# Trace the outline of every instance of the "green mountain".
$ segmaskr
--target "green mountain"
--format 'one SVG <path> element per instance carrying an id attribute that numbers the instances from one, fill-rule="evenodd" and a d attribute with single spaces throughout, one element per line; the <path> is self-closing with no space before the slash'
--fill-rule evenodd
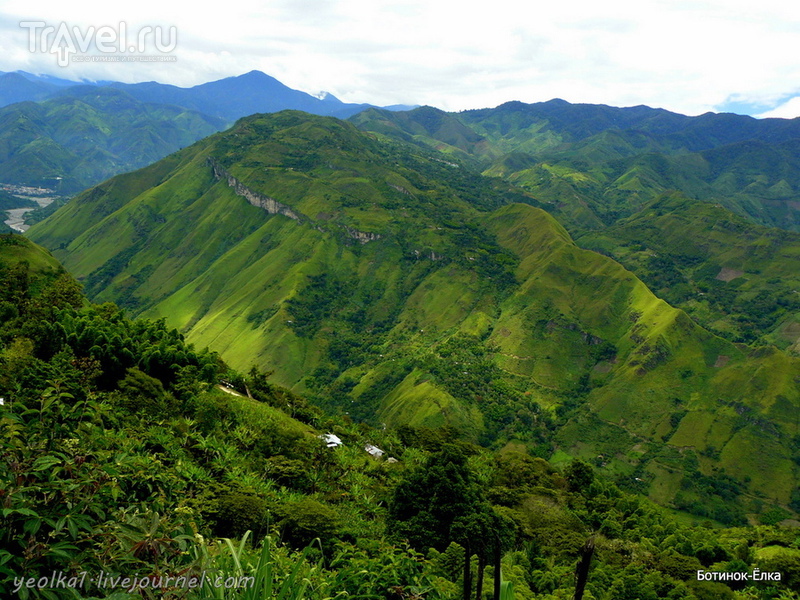
<path id="1" fill-rule="evenodd" d="M 660 297 L 683 309 L 695 320 L 711 331 L 739 342 L 766 342 L 797 352 L 800 339 L 800 296 L 796 291 L 800 286 L 797 259 L 800 254 L 800 234 L 756 225 L 718 205 L 691 200 L 679 193 L 672 193 L 658 198 L 630 217 L 602 230 L 588 233 L 578 238 L 579 244 L 612 257 L 634 272 Z"/>
<path id="2" fill-rule="evenodd" d="M 74 193 L 118 173 L 147 165 L 224 127 L 224 121 L 172 106 L 149 104 L 136 100 L 122 91 L 90 86 L 76 86 L 62 96 L 39 103 L 25 102 L 14 104 L 0 109 L 0 181 L 13 184 L 40 186 L 53 189 L 62 194 Z"/>
<path id="3" fill-rule="evenodd" d="M 486 174 L 501 177 L 525 189 L 549 204 L 548 209 L 573 232 L 602 228 L 632 214 L 663 193 L 677 189 L 696 199 L 720 204 L 756 223 L 793 230 L 800 228 L 797 147 L 800 131 L 800 120 L 760 119 L 730 114 L 706 114 L 694 118 L 647 107 L 616 108 L 600 105 L 575 105 L 559 100 L 535 104 L 512 102 L 493 108 L 450 114 L 428 107 L 398 114 L 372 109 L 351 118 L 360 128 L 430 146 L 474 163 Z"/>
<path id="4" fill-rule="evenodd" d="M 0 596 L 59 599 L 180 597 L 189 600 L 280 597 L 284 600 L 345 596 L 381 600 L 519 597 L 544 600 L 567 599 L 585 583 L 586 599 L 787 600 L 800 585 L 800 555 L 797 532 L 781 508 L 765 511 L 758 526 L 721 528 L 671 513 L 604 480 L 585 461 L 573 460 L 560 469 L 526 453 L 519 442 L 494 451 L 471 444 L 451 428 L 376 428 L 322 412 L 255 369 L 245 375 L 228 368 L 217 355 L 193 347 L 161 320 L 132 320 L 111 304 L 89 304 L 77 284 L 49 253 L 21 236 L 0 236 L 0 480 L 3 498 L 0 514 Z M 498 214 L 494 228 L 513 216 L 518 207 Z M 731 493 L 731 480 L 721 480 L 720 493 Z M 695 473 L 698 484 L 720 481 Z M 514 244 L 525 244 L 517 231 Z"/>
<path id="5" fill-rule="evenodd" d="M 24 271 L 23 279 L 27 282 L 27 286 L 35 293 L 38 289 L 52 284 L 57 278 L 68 275 L 66 270 L 52 254 L 43 248 L 32 243 L 24 237 L 17 235 L 5 235 L 0 237 L 0 244 L 2 248 L 0 255 L 0 268 L 5 274 L 9 271 Z"/>
<path id="6" fill-rule="evenodd" d="M 800 361 L 775 348 L 751 348 L 714 335 L 656 296 L 635 275 L 610 258 L 577 246 L 564 228 L 531 197 L 496 178 L 481 177 L 458 160 L 329 118 L 285 112 L 270 116 L 256 115 L 137 172 L 118 176 L 83 193 L 29 232 L 30 238 L 52 249 L 95 301 L 114 301 L 136 314 L 165 319 L 197 346 L 210 346 L 235 368 L 272 370 L 275 382 L 311 396 L 318 404 L 376 424 L 456 427 L 472 440 L 501 445 L 517 439 L 557 463 L 575 456 L 590 460 L 628 486 L 662 503 L 734 524 L 773 506 L 787 507 L 796 495 Z"/>
<path id="7" fill-rule="evenodd" d="M 733 115 L 705 115 L 694 118 L 641 107 L 626 109 L 552 102 L 533 105 L 510 103 L 497 108 L 450 114 L 428 107 L 395 115 L 373 109 L 351 119 L 361 128 L 435 148 L 461 158 L 487 174 L 503 177 L 529 190 L 575 234 L 579 245 L 613 256 L 643 279 L 658 296 L 683 309 L 704 327 L 735 341 L 769 343 L 796 350 L 798 309 L 796 256 L 797 234 L 757 225 L 763 222 L 795 230 L 794 193 L 798 183 L 797 121 L 757 120 Z"/>

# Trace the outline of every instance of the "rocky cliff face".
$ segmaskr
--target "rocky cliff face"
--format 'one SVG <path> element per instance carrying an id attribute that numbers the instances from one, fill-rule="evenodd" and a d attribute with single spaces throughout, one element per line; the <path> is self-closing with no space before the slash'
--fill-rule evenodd
<path id="1" fill-rule="evenodd" d="M 212 168 L 216 180 L 225 180 L 229 187 L 233 188 L 235 194 L 245 199 L 254 206 L 261 208 L 271 215 L 280 214 L 299 222 L 313 222 L 312 220 L 295 212 L 289 207 L 270 197 L 250 189 L 232 175 L 210 156 L 207 161 Z M 347 236 L 363 244 L 379 239 L 380 235 L 375 233 L 363 232 L 347 226 L 342 226 Z M 326 228 L 316 225 L 317 229 L 322 231 Z"/>
<path id="2" fill-rule="evenodd" d="M 215 178 L 219 180 L 226 180 L 229 187 L 233 188 L 235 194 L 246 199 L 251 204 L 261 208 L 269 214 L 281 214 L 299 222 L 308 221 L 308 219 L 302 217 L 296 213 L 289 207 L 268 196 L 259 193 L 252 190 L 243 184 L 228 172 L 214 159 L 209 157 L 208 161 L 213 170 Z"/>
<path id="3" fill-rule="evenodd" d="M 379 234 L 373 233 L 362 232 L 356 229 L 345 226 L 344 228 L 348 236 L 358 241 L 363 244 L 372 241 L 379 239 L 381 237 Z"/>

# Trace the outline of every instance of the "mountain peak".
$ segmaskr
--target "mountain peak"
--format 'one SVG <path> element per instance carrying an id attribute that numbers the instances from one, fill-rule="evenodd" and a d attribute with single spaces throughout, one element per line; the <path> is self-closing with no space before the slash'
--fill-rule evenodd
<path id="1" fill-rule="evenodd" d="M 272 79 L 273 78 L 262 71 L 254 69 L 237 77 L 240 78 L 256 78 L 254 77 L 263 78 L 268 78 Z"/>
<path id="2" fill-rule="evenodd" d="M 342 103 L 339 99 L 329 92 L 325 91 L 321 91 L 317 93 L 311 95 L 318 99 L 325 102 L 329 102 Z"/>
<path id="3" fill-rule="evenodd" d="M 278 80 L 271 76 L 259 70 L 252 70 L 239 76 L 235 76 L 225 79 L 232 80 L 246 81 L 259 82 L 278 82 Z M 224 79 L 220 81 L 224 81 Z"/>

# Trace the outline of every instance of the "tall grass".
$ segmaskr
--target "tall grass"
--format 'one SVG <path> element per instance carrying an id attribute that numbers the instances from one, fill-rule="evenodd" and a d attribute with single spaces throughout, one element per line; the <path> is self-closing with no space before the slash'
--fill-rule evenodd
<path id="1" fill-rule="evenodd" d="M 297 600 L 310 596 L 313 577 L 319 569 L 308 556 L 314 548 L 313 543 L 301 552 L 293 555 L 280 552 L 274 545 L 271 536 L 265 537 L 257 554 L 250 548 L 248 542 L 251 534 L 248 530 L 238 542 L 227 538 L 221 540 L 222 545 L 215 557 L 210 554 L 208 546 L 201 544 L 199 562 L 206 567 L 204 585 L 189 596 L 191 600 Z M 216 585 L 221 581 L 225 584 L 232 583 L 231 587 Z"/>

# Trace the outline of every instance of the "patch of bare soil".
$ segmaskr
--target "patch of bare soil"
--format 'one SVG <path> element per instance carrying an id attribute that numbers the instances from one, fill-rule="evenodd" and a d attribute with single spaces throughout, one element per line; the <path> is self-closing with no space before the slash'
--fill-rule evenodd
<path id="1" fill-rule="evenodd" d="M 741 276 L 745 273 L 742 271 L 723 267 L 719 273 L 716 277 L 717 280 L 728 282 Z"/>

